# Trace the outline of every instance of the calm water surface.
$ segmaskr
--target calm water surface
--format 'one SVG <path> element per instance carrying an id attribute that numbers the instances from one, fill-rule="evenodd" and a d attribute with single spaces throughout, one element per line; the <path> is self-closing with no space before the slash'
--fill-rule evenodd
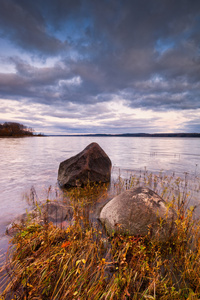
<path id="1" fill-rule="evenodd" d="M 120 174 L 125 177 L 132 172 L 147 169 L 148 171 L 157 173 L 161 170 L 169 174 L 174 172 L 179 176 L 183 176 L 187 172 L 193 177 L 200 177 L 200 139 L 190 138 L 158 138 L 102 137 L 31 137 L 29 138 L 0 138 L 0 248 L 5 248 L 7 238 L 5 235 L 5 227 L 18 215 L 24 212 L 28 205 L 23 195 L 30 192 L 32 185 L 40 195 L 41 192 L 44 196 L 50 185 L 55 186 L 57 181 L 57 175 L 59 163 L 83 150 L 90 142 L 97 142 L 101 146 L 111 159 L 113 167 L 112 174 L 113 181 Z"/>

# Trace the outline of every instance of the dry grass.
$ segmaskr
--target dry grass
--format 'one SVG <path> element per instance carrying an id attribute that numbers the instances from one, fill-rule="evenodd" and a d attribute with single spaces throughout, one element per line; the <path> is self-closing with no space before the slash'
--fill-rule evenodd
<path id="1" fill-rule="evenodd" d="M 187 184 L 182 182 L 181 179 L 162 175 L 156 176 L 146 172 L 137 176 L 133 175 L 127 180 L 118 179 L 112 192 L 118 194 L 121 190 L 139 185 L 146 185 L 158 192 L 177 212 L 177 217 L 175 221 L 177 229 L 177 234 L 170 237 L 168 241 L 162 242 L 157 238 L 151 239 L 149 235 L 142 237 L 115 235 L 108 237 L 104 229 L 98 221 L 93 221 L 91 212 L 101 200 L 107 197 L 107 187 L 89 186 L 72 190 L 67 193 L 67 199 L 73 209 L 74 215 L 73 224 L 67 228 L 63 228 L 60 224 L 54 224 L 46 222 L 42 224 L 35 223 L 29 218 L 26 224 L 18 227 L 18 233 L 14 236 L 5 267 L 9 276 L 9 281 L 0 299 L 60 299 L 95 299 L 162 299 L 200 299 L 200 221 L 193 219 L 194 207 L 188 208 L 189 195 L 187 191 Z"/>

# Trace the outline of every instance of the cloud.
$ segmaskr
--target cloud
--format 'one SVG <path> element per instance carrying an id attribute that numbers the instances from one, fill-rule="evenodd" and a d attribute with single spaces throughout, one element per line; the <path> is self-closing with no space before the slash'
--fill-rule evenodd
<path id="1" fill-rule="evenodd" d="M 44 55 L 54 55 L 62 50 L 66 49 L 67 45 L 47 32 L 45 19 L 40 12 L 35 7 L 31 5 L 31 10 L 26 10 L 27 6 L 23 6 L 25 2 L 8 0 L 1 0 L 0 21 L 1 29 L 0 31 L 2 36 L 12 41 L 12 43 L 16 45 L 25 51 L 28 51 L 34 54 L 38 53 Z"/>
<path id="2" fill-rule="evenodd" d="M 184 121 L 182 125 L 183 127 L 185 132 L 194 132 L 199 133 L 200 131 L 200 109 L 196 109 L 198 110 L 188 110 L 186 115 L 185 118 L 185 123 Z"/>
<path id="3" fill-rule="evenodd" d="M 109 1 L 79 0 L 68 1 L 60 0 L 39 1 L 25 0 L 2 0 L 0 14 L 0 37 L 5 43 L 2 48 L 0 60 L 4 62 L 2 71 L 8 66 L 7 70 L 0 73 L 0 99 L 10 99 L 24 105 L 25 100 L 31 107 L 41 104 L 43 108 L 48 106 L 49 118 L 56 118 L 55 127 L 67 117 L 76 123 L 73 128 L 77 126 L 90 130 L 92 120 L 94 130 L 107 128 L 122 130 L 131 130 L 131 126 L 136 127 L 135 123 L 127 119 L 127 111 L 141 110 L 153 118 L 150 112 L 161 113 L 175 111 L 179 112 L 200 109 L 200 56 L 199 52 L 200 30 L 200 2 L 196 0 L 161 1 L 157 0 L 113 0 Z M 146 128 L 145 120 L 140 116 L 137 128 Z M 153 124 L 162 124 L 155 118 L 153 123 L 148 125 L 150 130 L 156 129 Z M 191 124 L 194 119 L 194 129 L 199 124 L 191 114 Z M 182 127 L 191 130 L 190 123 L 184 123 Z M 114 103 L 121 112 L 113 111 Z M 77 118 L 82 122 L 75 122 Z M 50 57 L 53 63 L 49 64 Z"/>

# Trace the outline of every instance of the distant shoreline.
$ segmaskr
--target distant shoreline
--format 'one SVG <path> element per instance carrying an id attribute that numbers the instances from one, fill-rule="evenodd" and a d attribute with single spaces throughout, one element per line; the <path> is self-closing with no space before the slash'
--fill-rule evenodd
<path id="1" fill-rule="evenodd" d="M 112 137 L 156 137 L 181 137 L 200 138 L 200 133 L 157 133 L 153 134 L 139 133 L 134 134 L 130 133 L 125 133 L 127 134 L 74 134 L 68 135 L 70 134 L 62 135 L 43 135 L 46 136 L 58 136 L 63 137 L 61 136 L 74 137 Z"/>
<path id="2" fill-rule="evenodd" d="M 131 134 L 133 133 L 126 133 L 124 134 L 62 134 L 64 135 L 58 134 L 51 134 L 47 135 L 43 134 L 29 134 L 9 135 L 1 135 L 0 133 L 0 138 L 13 138 L 32 137 L 142 137 L 165 138 L 167 137 L 172 138 L 200 138 L 200 133 L 157 133 L 153 134 L 139 133 Z"/>

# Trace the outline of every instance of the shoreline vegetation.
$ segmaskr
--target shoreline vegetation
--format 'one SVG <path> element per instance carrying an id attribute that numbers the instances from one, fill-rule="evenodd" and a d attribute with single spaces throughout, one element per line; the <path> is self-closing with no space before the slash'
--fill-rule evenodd
<path id="1" fill-rule="evenodd" d="M 0 124 L 0 137 L 19 137 L 40 136 L 44 136 L 40 133 L 41 134 L 34 134 L 34 129 L 30 127 L 28 127 L 22 124 L 14 122 L 6 122 L 2 124 Z"/>
<path id="2" fill-rule="evenodd" d="M 27 220 L 20 224 L 16 225 L 16 233 L 12 240 L 6 263 L 3 268 L 8 275 L 7 282 L 3 281 L 4 289 L 0 299 L 42 299 L 97 300 L 156 299 L 166 300 L 177 299 L 200 299 L 200 220 L 193 217 L 196 208 L 189 205 L 193 195 L 189 193 L 187 178 L 183 179 L 173 176 L 168 176 L 161 174 L 155 175 L 146 171 L 142 174 L 138 175 L 132 175 L 127 179 L 118 178 L 110 188 L 106 185 L 88 185 L 83 188 L 79 187 L 66 191 L 49 188 L 46 200 L 46 212 L 42 212 L 40 202 L 35 191 L 32 190 L 28 199 L 38 213 L 42 222 L 33 218 L 27 212 Z M 94 212 L 108 200 L 125 190 L 139 186 L 147 186 L 160 195 L 176 212 L 177 216 L 175 220 L 176 232 L 169 232 L 168 240 L 164 242 L 159 238 L 159 233 L 156 237 L 151 237 L 151 229 L 145 237 L 116 234 L 108 235 L 96 216 Z M 69 206 L 73 212 L 73 219 L 69 222 L 48 222 L 48 203 L 55 200 Z M 195 191 L 200 192 L 199 182 Z M 162 229 L 162 221 L 159 225 Z"/>

